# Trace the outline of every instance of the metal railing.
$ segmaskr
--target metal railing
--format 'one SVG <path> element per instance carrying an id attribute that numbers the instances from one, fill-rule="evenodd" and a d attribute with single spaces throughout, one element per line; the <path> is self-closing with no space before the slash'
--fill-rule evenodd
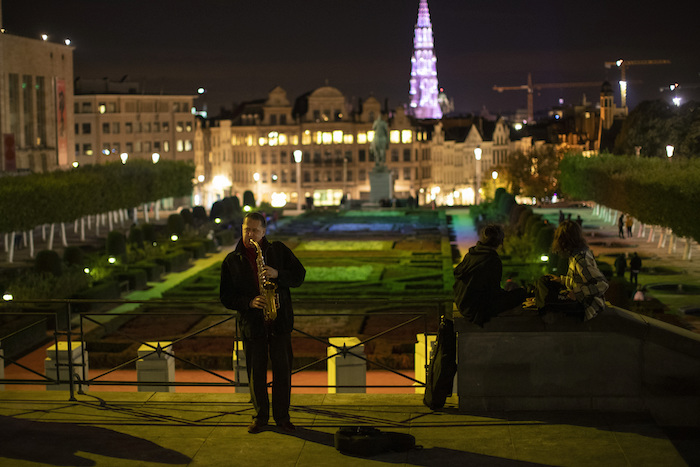
<path id="1" fill-rule="evenodd" d="M 36 321 L 6 335 L 0 330 L 0 344 L 20 335 L 31 327 L 52 324 L 54 329 L 51 337 L 56 347 L 55 378 L 49 374 L 42 374 L 10 357 L 0 355 L 0 359 L 38 376 L 38 379 L 0 379 L 0 384 L 49 385 L 68 385 L 71 400 L 75 400 L 76 385 L 82 391 L 82 386 L 221 386 L 232 387 L 245 386 L 234 366 L 235 380 L 175 354 L 170 349 L 179 342 L 196 336 L 237 318 L 236 312 L 224 309 L 218 301 L 186 300 L 99 300 L 56 299 L 0 302 L 0 316 L 15 315 L 38 317 Z M 317 336 L 296 327 L 292 332 L 332 347 L 342 356 L 351 355 L 381 369 L 399 376 L 407 381 L 406 385 L 292 385 L 298 388 L 411 388 L 425 386 L 424 382 L 353 350 L 371 341 L 380 339 L 401 328 L 422 321 L 423 334 L 437 330 L 437 319 L 430 325 L 430 317 L 438 317 L 451 307 L 451 297 L 437 296 L 417 299 L 400 299 L 388 298 L 362 299 L 348 298 L 336 299 L 322 298 L 294 300 L 295 308 L 302 309 L 306 306 L 317 305 L 326 309 L 356 307 L 371 307 L 380 311 L 305 313 L 295 313 L 295 318 L 314 317 L 369 317 L 390 316 L 399 317 L 399 322 L 370 336 L 364 337 L 357 345 L 339 347 L 330 343 L 327 336 Z M 101 371 L 97 376 L 89 377 L 87 370 L 88 362 L 85 355 L 87 348 L 86 336 L 90 330 L 102 327 L 118 316 L 144 316 L 180 316 L 197 315 L 222 318 L 215 322 L 195 331 L 177 337 L 165 348 L 119 330 L 113 330 L 108 334 L 120 336 L 151 349 L 147 354 L 138 355 L 114 367 Z M 137 381 L 107 380 L 107 376 L 153 354 L 163 354 L 221 380 L 217 382 L 195 381 L 191 382 L 155 381 L 146 383 Z M 135 308 L 142 305 L 172 307 L 187 307 L 208 306 L 221 309 L 226 311 L 204 311 L 181 313 L 143 310 L 129 311 L 114 311 L 119 307 L 127 306 Z M 294 374 L 308 370 L 335 357 L 327 356 L 292 370 Z M 100 312 L 94 311 L 76 312 L 75 307 L 105 305 L 113 309 Z M 33 305 L 54 305 L 52 310 L 27 312 L 20 308 Z M 233 350 L 237 352 L 240 341 L 237 322 L 232 336 Z M 58 353 L 59 342 L 65 342 L 67 358 L 63 362 Z M 72 357 L 74 348 L 80 346 L 80 362 L 74 362 Z M 61 368 L 67 368 L 68 377 L 61 376 Z M 402 308 L 410 308 L 418 311 L 394 311 Z M 429 355 L 427 338 L 425 344 L 425 355 Z M 164 337 L 149 340 L 167 340 L 172 338 Z"/>

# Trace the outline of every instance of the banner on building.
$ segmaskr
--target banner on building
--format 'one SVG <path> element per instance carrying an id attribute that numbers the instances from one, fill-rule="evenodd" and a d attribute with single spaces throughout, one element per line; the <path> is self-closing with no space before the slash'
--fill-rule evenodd
<path id="1" fill-rule="evenodd" d="M 15 138 L 15 134 L 3 134 L 3 143 L 4 165 L 4 170 L 10 172 L 16 171 L 16 157 Z"/>
<path id="2" fill-rule="evenodd" d="M 67 130 L 68 132 L 67 112 L 66 105 L 67 107 L 66 84 L 64 79 L 56 78 L 55 88 L 56 90 L 56 98 L 57 120 L 56 124 L 57 132 L 57 146 L 58 166 L 66 166 L 68 163 L 68 146 Z"/>

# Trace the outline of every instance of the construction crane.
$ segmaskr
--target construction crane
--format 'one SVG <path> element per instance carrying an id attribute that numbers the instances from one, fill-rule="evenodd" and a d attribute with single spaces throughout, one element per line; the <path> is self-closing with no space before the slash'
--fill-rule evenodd
<path id="1" fill-rule="evenodd" d="M 646 65 L 650 65 L 671 64 L 670 60 L 661 59 L 653 60 L 629 60 L 617 59 L 619 60 L 605 62 L 604 64 L 606 68 L 611 68 L 614 66 L 620 67 L 620 81 L 619 81 L 621 96 L 621 108 L 627 108 L 626 99 L 627 88 L 626 73 L 626 68 L 629 66 Z"/>
<path id="2" fill-rule="evenodd" d="M 531 73 L 528 73 L 528 77 L 527 84 L 516 86 L 494 86 L 493 90 L 500 92 L 514 90 L 524 90 L 528 92 L 527 108 L 528 116 L 528 123 L 534 122 L 534 107 L 533 96 L 535 90 L 558 88 L 585 87 L 601 87 L 603 82 L 580 82 L 558 83 L 549 83 L 533 84 L 532 80 Z"/>

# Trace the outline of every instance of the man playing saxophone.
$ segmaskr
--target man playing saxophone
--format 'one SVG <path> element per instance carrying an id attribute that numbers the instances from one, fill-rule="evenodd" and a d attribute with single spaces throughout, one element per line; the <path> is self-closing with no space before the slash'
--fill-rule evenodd
<path id="1" fill-rule="evenodd" d="M 254 409 L 253 421 L 248 428 L 249 433 L 259 433 L 269 423 L 269 402 L 267 388 L 267 374 L 268 354 L 272 365 L 272 415 L 278 427 L 286 431 L 293 431 L 295 427 L 290 420 L 289 410 L 291 389 L 292 354 L 291 335 L 294 318 L 291 300 L 290 287 L 298 287 L 304 282 L 306 270 L 290 249 L 280 241 L 269 242 L 265 236 L 266 230 L 266 218 L 258 213 L 249 213 L 244 219 L 241 239 L 233 252 L 228 255 L 221 266 L 220 299 L 224 306 L 238 312 L 238 320 L 242 335 L 252 402 Z M 276 308 L 276 317 L 272 307 Z"/>

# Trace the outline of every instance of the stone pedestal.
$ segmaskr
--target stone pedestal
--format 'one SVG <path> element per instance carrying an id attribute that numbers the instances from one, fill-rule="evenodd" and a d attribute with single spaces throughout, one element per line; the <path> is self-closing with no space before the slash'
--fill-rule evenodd
<path id="1" fill-rule="evenodd" d="M 415 344 L 414 357 L 415 379 L 419 381 L 426 382 L 427 380 L 427 366 L 434 352 L 437 336 L 434 334 L 417 334 L 417 343 Z M 426 388 L 419 386 L 415 386 L 415 394 L 424 394 Z M 426 339 L 427 341 L 427 356 L 426 353 Z"/>
<path id="2" fill-rule="evenodd" d="M 232 359 L 233 360 L 234 378 L 235 381 L 240 384 L 244 384 L 246 386 L 235 386 L 235 393 L 249 393 L 250 391 L 248 386 L 249 382 L 245 354 L 242 343 L 239 342 L 236 348 L 234 347 Z"/>
<path id="3" fill-rule="evenodd" d="M 358 386 L 363 386 L 350 388 L 346 387 L 329 387 L 328 393 L 366 393 L 366 361 L 356 356 L 365 357 L 364 348 L 364 344 L 353 347 L 361 341 L 353 337 L 337 337 L 335 338 L 329 338 L 328 357 L 328 386 L 335 386 L 349 385 Z M 342 348 L 348 349 L 354 347 L 343 356 Z"/>
<path id="4" fill-rule="evenodd" d="M 82 374 L 88 375 L 88 358 L 87 351 L 82 358 L 83 348 L 82 343 L 78 342 L 71 342 L 71 353 L 69 357 L 68 342 L 62 341 L 55 345 L 48 347 L 46 351 L 46 356 L 44 364 L 45 375 L 49 378 L 54 379 L 58 376 L 59 380 L 62 384 L 47 384 L 47 390 L 70 390 L 69 379 L 71 376 L 67 365 L 70 357 L 74 365 L 73 368 L 73 373 L 78 375 L 82 378 Z M 87 391 L 87 386 L 75 384 L 75 390 Z M 84 358 L 85 369 L 83 374 L 83 359 Z"/>
<path id="5" fill-rule="evenodd" d="M 171 383 L 175 381 L 175 360 L 172 356 L 165 353 L 155 351 L 154 348 L 159 348 L 171 354 L 173 353 L 171 341 L 161 341 L 159 342 L 148 342 L 149 345 L 141 345 L 138 350 L 138 355 L 139 359 L 136 363 L 138 387 L 138 392 L 175 392 L 175 386 L 154 385 L 142 384 L 141 383 L 167 382 Z"/>
<path id="6" fill-rule="evenodd" d="M 375 167 L 369 172 L 370 186 L 370 203 L 378 203 L 382 200 L 391 200 L 393 197 L 393 181 L 391 172 L 385 167 L 381 168 Z"/>

